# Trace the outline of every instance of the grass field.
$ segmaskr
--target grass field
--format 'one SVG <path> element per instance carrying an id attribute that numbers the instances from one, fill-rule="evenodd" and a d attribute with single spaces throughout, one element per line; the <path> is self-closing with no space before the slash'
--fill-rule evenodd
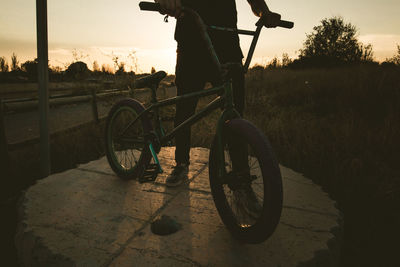
<path id="1" fill-rule="evenodd" d="M 390 266 L 395 262 L 400 262 L 397 258 L 400 218 L 400 86 L 400 70 L 393 68 L 383 68 L 376 66 L 355 66 L 341 69 L 286 70 L 267 70 L 255 69 L 247 77 L 247 102 L 246 117 L 265 131 L 282 163 L 303 173 L 325 188 L 338 203 L 344 214 L 344 258 L 349 266 Z"/>

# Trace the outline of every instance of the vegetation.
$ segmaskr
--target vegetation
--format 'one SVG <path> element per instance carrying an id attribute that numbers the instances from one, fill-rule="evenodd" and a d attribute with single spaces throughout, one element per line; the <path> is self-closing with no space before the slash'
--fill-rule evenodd
<path id="1" fill-rule="evenodd" d="M 399 66 L 400 66 L 400 45 L 397 45 L 397 54 L 392 57 L 393 58 L 385 59 L 387 60 L 383 63 L 386 63 L 386 65 Z"/>
<path id="2" fill-rule="evenodd" d="M 281 162 L 306 174 L 325 187 L 338 202 L 341 209 L 344 213 L 344 236 L 345 256 L 347 260 L 355 259 L 354 266 L 390 266 L 394 259 L 397 240 L 393 237 L 399 234 L 400 211 L 400 169 L 398 163 L 400 156 L 400 125 L 398 121 L 400 117 L 400 71 L 396 69 L 386 70 L 373 66 L 362 66 L 327 70 L 271 71 L 252 73 L 248 76 L 247 116 L 261 127 L 269 137 L 278 153 Z M 262 118 L 257 114 L 265 114 Z"/>
<path id="3" fill-rule="evenodd" d="M 7 72 L 8 72 L 9 68 L 9 66 L 6 59 L 4 58 L 6 57 L 0 57 L 0 72 L 4 73 Z"/>
<path id="4" fill-rule="evenodd" d="M 93 67 L 93 72 L 100 72 L 100 68 L 98 62 L 96 61 L 93 62 L 93 66 L 92 69 Z"/>
<path id="5" fill-rule="evenodd" d="M 37 80 L 38 73 L 37 70 L 38 63 L 37 59 L 35 59 L 31 61 L 29 60 L 25 62 L 21 65 L 21 69 L 25 72 L 28 78 L 29 79 L 34 81 Z"/>
<path id="6" fill-rule="evenodd" d="M 308 34 L 302 49 L 300 49 L 300 58 L 294 62 L 298 65 L 305 67 L 335 66 L 348 63 L 368 62 L 373 60 L 372 45 L 365 45 L 359 42 L 357 38 L 357 31 L 356 27 L 349 23 L 345 23 L 342 17 L 333 17 L 331 18 L 323 19 L 320 25 L 314 27 L 312 33 Z"/>
<path id="7" fill-rule="evenodd" d="M 81 61 L 77 61 L 69 65 L 65 73 L 68 78 L 72 80 L 78 80 L 78 81 L 86 79 L 89 76 L 90 72 L 87 66 L 87 64 Z"/>
<path id="8" fill-rule="evenodd" d="M 11 57 L 11 71 L 14 72 L 19 71 L 19 62 L 17 58 L 17 56 L 14 52 Z"/>

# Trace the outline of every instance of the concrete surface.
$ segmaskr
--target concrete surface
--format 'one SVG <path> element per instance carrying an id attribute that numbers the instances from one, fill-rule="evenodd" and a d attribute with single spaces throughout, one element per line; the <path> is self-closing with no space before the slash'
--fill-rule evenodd
<path id="1" fill-rule="evenodd" d="M 284 208 L 279 226 L 271 238 L 263 243 L 256 245 L 243 244 L 233 239 L 222 223 L 216 211 L 210 192 L 208 178 L 208 150 L 201 148 L 192 149 L 189 182 L 177 188 L 168 188 L 163 185 L 173 163 L 174 148 L 164 148 L 160 154 L 160 159 L 167 173 L 158 176 L 156 183 L 139 184 L 135 181 L 123 181 L 114 175 L 105 158 L 82 165 L 76 169 L 53 175 L 40 181 L 27 190 L 19 206 L 19 224 L 15 240 L 22 266 L 203 266 L 295 266 L 312 260 L 318 252 L 328 250 L 327 242 L 335 237 L 330 230 L 338 225 L 339 213 L 331 199 L 317 186 L 300 174 L 281 166 L 284 189 Z M 183 229 L 171 235 L 165 236 L 157 236 L 150 231 L 150 224 L 159 215 L 168 215 L 182 225 Z"/>

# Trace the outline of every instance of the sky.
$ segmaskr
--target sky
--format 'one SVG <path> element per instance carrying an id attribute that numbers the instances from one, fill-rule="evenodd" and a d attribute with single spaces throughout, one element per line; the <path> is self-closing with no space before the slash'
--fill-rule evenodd
<path id="1" fill-rule="evenodd" d="M 63 0 L 48 0 L 48 13 L 49 57 L 50 65 L 64 67 L 77 59 L 84 61 L 91 68 L 95 59 L 100 65 L 107 64 L 113 67 L 112 57 L 117 56 L 119 60 L 126 63 L 126 69 L 138 72 L 149 72 L 151 67 L 173 73 L 176 60 L 176 43 L 173 38 L 175 19 L 170 17 L 168 24 L 163 21 L 163 16 L 158 13 L 140 11 L 136 0 Z M 400 43 L 400 20 L 399 16 L 400 0 L 338 0 L 334 1 L 314 0 L 265 0 L 271 10 L 281 14 L 283 19 L 295 21 L 295 27 L 290 30 L 281 28 L 263 29 L 255 53 L 253 63 L 266 64 L 274 57 L 281 57 L 284 52 L 295 59 L 308 33 L 311 33 L 313 27 L 319 24 L 322 19 L 335 16 L 342 16 L 346 22 L 350 22 L 359 29 L 359 40 L 364 43 L 373 45 L 376 60 L 381 61 L 393 56 L 396 51 L 396 45 Z M 21 62 L 36 58 L 36 21 L 35 0 L 0 0 L 1 13 L 0 20 L 0 55 L 9 59 L 14 52 Z M 236 0 L 238 15 L 238 28 L 252 30 L 257 19 L 252 13 L 246 0 Z M 241 47 L 246 56 L 251 40 L 250 36 L 241 36 Z"/>

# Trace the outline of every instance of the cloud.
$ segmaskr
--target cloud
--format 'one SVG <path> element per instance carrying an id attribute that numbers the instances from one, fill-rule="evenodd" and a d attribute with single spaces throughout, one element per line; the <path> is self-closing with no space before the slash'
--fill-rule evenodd
<path id="1" fill-rule="evenodd" d="M 71 56 L 71 49 L 59 48 L 55 48 L 57 49 L 51 49 L 48 51 L 49 55 L 53 55 L 66 56 Z"/>
<path id="2" fill-rule="evenodd" d="M 396 53 L 397 49 L 397 44 L 400 44 L 400 35 L 392 34 L 365 34 L 367 35 L 363 35 L 359 36 L 359 39 L 362 43 L 367 44 L 372 44 L 376 59 L 381 61 L 392 56 Z"/>

